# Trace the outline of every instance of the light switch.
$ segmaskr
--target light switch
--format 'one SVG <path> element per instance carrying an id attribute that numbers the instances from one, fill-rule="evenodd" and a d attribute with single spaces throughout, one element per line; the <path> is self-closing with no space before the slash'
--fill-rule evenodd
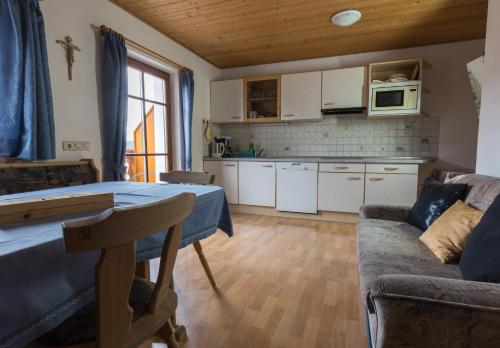
<path id="1" fill-rule="evenodd" d="M 90 151 L 90 142 L 86 141 L 63 141 L 63 151 Z"/>

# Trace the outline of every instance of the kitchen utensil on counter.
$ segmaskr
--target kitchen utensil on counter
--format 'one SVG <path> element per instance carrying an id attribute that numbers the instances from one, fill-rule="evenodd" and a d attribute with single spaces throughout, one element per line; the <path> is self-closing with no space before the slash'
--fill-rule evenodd
<path id="1" fill-rule="evenodd" d="M 226 157 L 230 157 L 232 156 L 232 152 L 231 148 L 229 144 L 231 137 L 223 136 L 219 137 L 214 137 L 214 155 L 217 157 L 221 158 Z"/>

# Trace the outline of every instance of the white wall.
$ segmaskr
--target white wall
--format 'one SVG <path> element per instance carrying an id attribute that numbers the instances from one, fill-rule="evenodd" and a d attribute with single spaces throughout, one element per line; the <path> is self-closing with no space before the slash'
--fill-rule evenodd
<path id="1" fill-rule="evenodd" d="M 500 160 L 499 156 L 500 150 L 500 41 L 499 37 L 500 33 L 500 1 L 489 1 L 486 39 L 485 50 L 485 61 L 483 73 L 482 85 L 481 111 L 478 140 L 477 161 L 476 170 L 478 173 L 500 177 Z"/>
<path id="2" fill-rule="evenodd" d="M 91 24 L 108 26 L 137 42 L 193 70 L 195 78 L 195 94 L 193 120 L 193 170 L 202 170 L 202 143 L 201 136 L 202 118 L 209 118 L 210 102 L 210 94 L 209 82 L 218 77 L 220 70 L 191 52 L 106 0 L 45 0 L 40 2 L 45 21 L 55 114 L 57 159 L 62 160 L 86 158 L 94 158 L 100 167 L 101 161 L 101 144 L 98 101 L 100 88 L 98 73 L 99 66 L 96 66 L 98 37 L 91 28 Z M 67 81 L 67 67 L 64 50 L 54 41 L 70 34 L 75 42 L 83 51 L 76 53 L 76 61 L 73 74 L 73 81 Z M 62 140 L 78 140 L 91 142 L 91 152 L 62 152 Z"/>
<path id="3" fill-rule="evenodd" d="M 438 161 L 437 165 L 444 168 L 458 168 L 475 169 L 478 119 L 474 106 L 472 91 L 469 85 L 466 63 L 483 54 L 484 46 L 484 39 L 463 42 L 419 47 L 404 49 L 350 55 L 262 65 L 221 70 L 221 79 L 227 79 L 240 77 L 299 72 L 360 66 L 375 62 L 421 57 L 431 64 L 432 69 L 424 70 L 424 85 L 432 92 L 423 96 L 423 111 L 433 117 L 440 117 L 441 121 Z"/>

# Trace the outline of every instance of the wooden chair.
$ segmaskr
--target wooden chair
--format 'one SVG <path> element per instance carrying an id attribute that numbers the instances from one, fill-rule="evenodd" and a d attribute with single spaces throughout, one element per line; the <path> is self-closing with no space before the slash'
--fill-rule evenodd
<path id="1" fill-rule="evenodd" d="M 173 270 L 183 232 L 183 222 L 193 209 L 195 202 L 195 195 L 191 193 L 184 193 L 179 196 L 149 204 L 127 208 L 116 208 L 107 210 L 96 216 L 84 219 L 67 222 L 63 225 L 65 252 L 82 252 L 102 249 L 101 257 L 96 267 L 96 303 L 88 306 L 67 320 L 57 328 L 39 340 L 44 346 L 65 345 L 80 347 L 96 346 L 102 348 L 138 347 L 144 341 L 152 337 L 157 336 L 165 340 L 169 348 L 178 346 L 173 334 L 173 328 L 169 318 L 174 317 L 177 304 L 177 295 L 170 288 Z M 136 259 L 135 241 L 168 229 L 168 233 L 163 246 L 157 283 L 153 283 L 143 278 L 134 278 Z"/>
<path id="2" fill-rule="evenodd" d="M 195 184 L 204 185 L 213 184 L 215 180 L 215 176 L 205 172 L 198 172 L 176 171 L 172 171 L 167 173 L 160 173 L 160 180 L 163 181 L 176 184 Z M 207 260 L 205 256 L 200 242 L 198 241 L 193 242 L 193 246 L 195 250 L 198 255 L 205 272 L 212 286 L 212 287 L 216 288 L 216 283 L 213 276 Z"/>

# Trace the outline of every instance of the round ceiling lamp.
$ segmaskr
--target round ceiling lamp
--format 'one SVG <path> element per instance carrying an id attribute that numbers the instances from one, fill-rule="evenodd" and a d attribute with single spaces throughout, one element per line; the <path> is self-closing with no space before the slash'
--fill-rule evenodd
<path id="1" fill-rule="evenodd" d="M 362 15 L 360 11 L 350 9 L 352 10 L 346 10 L 335 13 L 331 18 L 331 22 L 335 25 L 343 27 L 351 26 L 352 25 L 360 20 Z"/>

